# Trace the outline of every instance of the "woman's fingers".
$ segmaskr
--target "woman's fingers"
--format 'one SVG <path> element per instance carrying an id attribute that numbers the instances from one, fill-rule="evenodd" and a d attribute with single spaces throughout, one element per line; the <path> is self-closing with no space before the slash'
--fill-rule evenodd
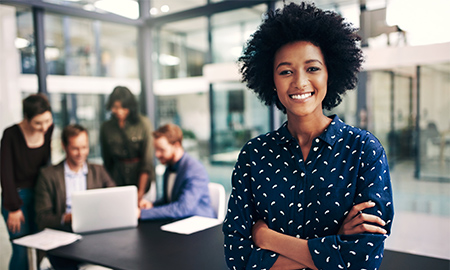
<path id="1" fill-rule="evenodd" d="M 7 225 L 9 230 L 13 233 L 20 232 L 21 224 L 22 223 L 26 220 L 25 219 L 21 210 L 16 210 L 18 211 L 10 212 L 9 212 Z"/>
<path id="2" fill-rule="evenodd" d="M 385 222 L 379 217 L 371 214 L 369 214 L 362 213 L 353 219 L 355 226 L 358 224 L 365 223 L 374 223 L 379 225 L 380 226 L 385 226 Z"/>
<path id="3" fill-rule="evenodd" d="M 387 232 L 386 230 L 376 225 L 366 224 L 368 223 L 363 223 L 361 224 L 360 224 L 355 227 L 353 227 L 350 234 L 356 234 L 368 232 L 369 233 L 373 233 L 386 234 Z"/>
<path id="4" fill-rule="evenodd" d="M 379 233 L 386 234 L 387 232 L 381 227 L 385 225 L 385 223 L 382 219 L 377 216 L 369 214 L 366 214 L 362 212 L 365 209 L 370 208 L 375 206 L 375 202 L 368 201 L 353 206 L 347 215 L 338 233 L 339 234 L 345 234 L 343 235 L 362 233 L 366 232 L 373 233 Z"/>
<path id="5" fill-rule="evenodd" d="M 355 217 L 359 214 L 365 209 L 374 207 L 375 205 L 375 203 L 371 201 L 367 201 L 369 202 L 364 202 L 353 206 L 348 215 L 348 216 Z"/>

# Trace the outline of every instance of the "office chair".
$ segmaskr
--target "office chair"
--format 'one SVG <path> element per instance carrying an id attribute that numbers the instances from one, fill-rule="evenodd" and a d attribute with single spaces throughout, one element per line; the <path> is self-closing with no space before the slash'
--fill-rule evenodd
<path id="1" fill-rule="evenodd" d="M 226 207 L 225 205 L 226 201 L 226 196 L 224 187 L 220 184 L 216 183 L 209 183 L 208 185 L 210 196 L 211 201 L 211 205 L 213 208 L 216 214 L 216 218 L 221 221 L 223 221 L 225 217 Z"/>

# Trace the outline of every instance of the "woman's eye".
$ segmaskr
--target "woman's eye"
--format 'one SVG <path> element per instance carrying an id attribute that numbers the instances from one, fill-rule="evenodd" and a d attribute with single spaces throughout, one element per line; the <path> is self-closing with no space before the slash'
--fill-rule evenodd
<path id="1" fill-rule="evenodd" d="M 287 75 L 292 73 L 292 72 L 288 70 L 283 70 L 285 71 L 281 71 L 280 74 L 281 75 Z"/>
<path id="2" fill-rule="evenodd" d="M 321 69 L 317 67 L 309 67 L 307 70 L 311 72 L 317 71 Z"/>

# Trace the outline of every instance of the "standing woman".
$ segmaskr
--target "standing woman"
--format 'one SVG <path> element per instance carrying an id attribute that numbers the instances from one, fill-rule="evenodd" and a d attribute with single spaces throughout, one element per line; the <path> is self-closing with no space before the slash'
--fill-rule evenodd
<path id="1" fill-rule="evenodd" d="M 18 124 L 16 124 L 4 130 L 1 142 L 1 175 L 2 197 L 2 213 L 6 223 L 11 240 L 22 236 L 36 232 L 37 228 L 35 222 L 34 197 L 34 188 L 39 172 L 40 168 L 50 164 L 51 144 L 51 138 L 53 130 L 53 121 L 50 104 L 45 96 L 41 94 L 33 94 L 23 100 L 23 115 L 24 119 Z M 25 247 L 12 244 L 12 255 L 8 269 L 28 269 L 27 251 Z"/>
<path id="2" fill-rule="evenodd" d="M 269 14 L 248 42 L 243 55 L 240 59 L 243 81 L 268 105 L 274 104 L 287 115 L 287 121 L 278 129 L 250 140 L 241 150 L 232 175 L 232 192 L 230 196 L 227 216 L 223 226 L 225 241 L 225 255 L 230 269 L 379 269 L 383 255 L 384 241 L 390 233 L 393 216 L 392 192 L 388 164 L 385 152 L 379 141 L 369 132 L 347 125 L 335 115 L 329 116 L 324 115 L 323 109 L 331 109 L 339 104 L 344 93 L 356 86 L 356 77 L 363 59 L 355 29 L 335 12 L 321 10 L 309 3 L 291 4 Z"/>
<path id="3" fill-rule="evenodd" d="M 154 178 L 153 162 L 152 127 L 149 119 L 138 113 L 138 105 L 134 96 L 128 88 L 121 86 L 117 86 L 110 95 L 107 104 L 107 109 L 111 111 L 111 119 L 102 124 L 100 132 L 100 137 L 103 161 L 106 169 L 118 186 L 131 185 L 137 186 L 138 190 L 138 201 L 140 201 L 149 187 Z"/>

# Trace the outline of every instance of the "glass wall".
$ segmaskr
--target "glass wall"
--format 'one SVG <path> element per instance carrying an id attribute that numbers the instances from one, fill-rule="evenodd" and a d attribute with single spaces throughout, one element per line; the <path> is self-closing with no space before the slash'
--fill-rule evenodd
<path id="1" fill-rule="evenodd" d="M 212 32 L 212 40 L 213 62 L 217 63 L 236 62 L 243 50 L 243 46 L 252 33 L 256 30 L 261 21 L 263 13 L 267 11 L 267 5 L 258 5 L 250 8 L 234 10 L 232 11 L 215 14 L 211 16 Z"/>
<path id="2" fill-rule="evenodd" d="M 207 18 L 205 16 L 193 19 L 180 21 L 164 25 L 157 33 L 157 37 L 155 46 L 154 59 L 158 64 L 156 69 L 157 73 L 154 77 L 157 79 L 168 79 L 201 76 L 203 65 L 207 63 L 208 57 Z"/>
<path id="3" fill-rule="evenodd" d="M 49 98 L 53 113 L 55 128 L 53 135 L 54 142 L 52 145 L 52 160 L 54 164 L 64 159 L 64 151 L 62 148 L 60 141 L 62 128 L 70 123 L 77 123 L 87 128 L 89 132 L 89 143 L 90 147 L 89 160 L 96 163 L 102 163 L 101 156 L 99 129 L 106 116 L 106 110 L 104 106 L 106 95 L 98 94 L 77 94 L 55 93 L 50 93 Z"/>
<path id="4" fill-rule="evenodd" d="M 269 131 L 269 109 L 258 100 L 253 92 L 249 91 L 241 83 L 215 83 L 212 87 L 212 111 L 211 118 L 212 122 L 211 145 L 211 161 L 214 162 L 234 163 L 240 150 L 249 139 Z"/>
<path id="5" fill-rule="evenodd" d="M 250 139 L 260 134 L 268 132 L 270 128 L 270 110 L 259 101 L 253 92 L 245 88 L 245 85 L 237 82 L 220 82 L 211 84 L 211 102 L 212 106 L 211 111 L 212 126 L 211 135 L 211 162 L 216 163 L 228 163 L 229 165 L 234 165 L 238 154 L 243 145 Z M 215 14 L 211 18 L 212 31 L 211 29 L 212 41 L 213 63 L 236 63 L 241 54 L 245 43 L 261 22 L 262 16 L 267 10 L 267 5 L 258 5 L 250 8 L 236 10 Z"/>
<path id="6" fill-rule="evenodd" d="M 36 64 L 34 36 L 33 22 L 32 13 L 30 9 L 19 9 L 19 7 L 16 11 L 17 35 L 15 42 L 15 47 L 19 50 L 20 54 L 21 62 L 21 72 L 25 74 L 35 74 L 35 68 Z"/>
<path id="7" fill-rule="evenodd" d="M 102 122 L 109 117 L 105 107 L 105 103 L 109 94 L 117 84 L 128 86 L 134 94 L 139 95 L 140 88 L 135 82 L 138 78 L 137 47 L 137 29 L 133 27 L 111 23 L 46 13 L 44 17 L 45 37 L 45 57 L 48 71 L 47 84 L 51 105 L 53 110 L 55 126 L 52 153 L 52 162 L 56 163 L 64 158 L 64 152 L 60 144 L 60 134 L 63 127 L 71 123 L 78 123 L 88 128 L 90 137 L 90 152 L 89 159 L 101 164 L 101 151 L 99 141 L 99 130 Z M 28 46 L 19 49 L 21 58 L 21 69 L 23 74 L 34 73 L 35 67 L 34 44 L 32 32 L 32 16 L 30 11 L 17 11 L 16 17 L 18 37 L 28 40 Z M 33 79 L 28 78 L 21 81 L 22 98 L 37 91 L 37 85 Z"/>
<path id="8" fill-rule="evenodd" d="M 136 28 L 110 23 L 57 15 L 51 14 L 45 14 L 45 54 L 48 72 L 49 74 L 62 75 L 87 76 L 99 76 L 131 78 L 138 78 L 136 43 L 137 32 Z"/>
<path id="9" fill-rule="evenodd" d="M 422 66 L 420 68 L 420 124 L 419 146 L 420 148 L 420 178 L 439 180 L 450 180 L 450 122 L 449 118 L 450 98 L 450 63 Z"/>

